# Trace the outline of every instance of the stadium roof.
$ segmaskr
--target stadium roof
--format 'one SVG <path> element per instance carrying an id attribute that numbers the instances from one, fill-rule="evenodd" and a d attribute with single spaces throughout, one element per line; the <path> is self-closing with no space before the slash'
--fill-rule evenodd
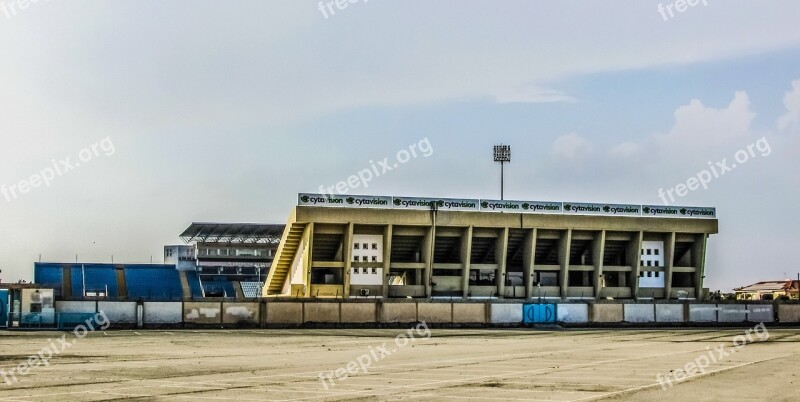
<path id="1" fill-rule="evenodd" d="M 187 243 L 198 242 L 215 242 L 238 243 L 269 244 L 279 244 L 285 227 L 285 225 L 279 224 L 257 224 L 235 223 L 192 223 L 180 236 L 183 241 Z"/>
<path id="2" fill-rule="evenodd" d="M 735 291 L 740 292 L 747 292 L 770 291 L 794 290 L 800 287 L 800 282 L 791 280 L 785 280 L 781 281 L 764 281 L 751 285 L 734 289 Z"/>

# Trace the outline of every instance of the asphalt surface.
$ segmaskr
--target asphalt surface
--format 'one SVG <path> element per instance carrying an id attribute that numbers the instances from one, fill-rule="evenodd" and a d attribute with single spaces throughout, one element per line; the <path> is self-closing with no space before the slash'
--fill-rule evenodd
<path id="1" fill-rule="evenodd" d="M 419 326 L 408 331 L 392 329 L 326 330 L 223 330 L 95 331 L 80 339 L 70 332 L 0 332 L 0 395 L 0 401 L 203 400 L 207 401 L 404 400 L 581 401 L 594 400 L 793 400 L 800 381 L 800 329 L 772 329 L 744 335 L 747 329 L 667 329 L 546 331 L 519 329 L 431 329 Z"/>

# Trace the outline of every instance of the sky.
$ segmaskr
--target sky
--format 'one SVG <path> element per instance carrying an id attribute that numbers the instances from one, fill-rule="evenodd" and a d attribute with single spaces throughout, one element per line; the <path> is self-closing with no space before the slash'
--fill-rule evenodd
<path id="1" fill-rule="evenodd" d="M 693 7 L 662 0 L 557 1 L 369 1 L 243 0 L 231 2 L 197 0 L 100 2 L 79 0 L 0 0 L 0 278 L 4 281 L 32 280 L 34 261 L 137 262 L 161 261 L 163 244 L 180 244 L 179 234 L 193 221 L 285 223 L 299 192 L 317 192 L 415 146 L 427 149 L 367 183 L 347 190 L 352 194 L 482 198 L 499 198 L 499 167 L 491 159 L 492 144 L 511 144 L 513 161 L 505 168 L 505 199 L 685 205 L 717 207 L 720 232 L 709 240 L 705 286 L 725 291 L 759 281 L 795 277 L 799 269 L 791 251 L 800 243 L 797 226 L 800 215 L 791 205 L 800 195 L 797 163 L 800 135 L 800 1 L 698 0 Z"/>

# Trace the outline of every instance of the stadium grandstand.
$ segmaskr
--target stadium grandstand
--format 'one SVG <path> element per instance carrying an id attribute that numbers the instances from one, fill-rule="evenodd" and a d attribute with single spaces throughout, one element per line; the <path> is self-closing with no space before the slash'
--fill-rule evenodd
<path id="1" fill-rule="evenodd" d="M 203 289 L 204 297 L 256 297 L 260 295 L 261 284 L 265 280 L 279 244 L 285 225 L 225 223 L 193 223 L 179 236 L 189 246 L 165 246 L 165 262 L 174 260 L 169 259 L 171 255 L 181 256 L 176 263 L 180 263 L 180 258 L 191 260 Z"/>
<path id="2" fill-rule="evenodd" d="M 703 284 L 707 238 L 719 231 L 715 208 L 555 202 L 309 194 L 300 194 L 298 204 L 291 213 L 263 291 L 262 296 L 419 298 L 592 299 L 701 299 L 705 291 Z"/>
<path id="3" fill-rule="evenodd" d="M 193 223 L 179 236 L 188 244 L 164 246 L 164 264 L 51 263 L 39 262 L 34 264 L 34 282 L 39 286 L 53 289 L 55 297 L 61 300 L 77 300 L 90 299 L 164 301 L 212 298 L 245 299 L 259 297 L 283 231 L 284 225 L 217 223 Z"/>

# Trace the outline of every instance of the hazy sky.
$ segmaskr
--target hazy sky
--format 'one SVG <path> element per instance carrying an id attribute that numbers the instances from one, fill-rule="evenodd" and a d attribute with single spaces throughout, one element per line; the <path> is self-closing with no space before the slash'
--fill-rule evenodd
<path id="1" fill-rule="evenodd" d="M 22 7 L 18 0 L 0 0 L 0 186 L 0 276 L 4 281 L 31 280 L 33 261 L 52 261 L 103 261 L 134 262 L 161 261 L 162 245 L 180 242 L 178 235 L 191 221 L 285 222 L 298 192 L 315 192 L 427 138 L 434 152 L 428 157 L 418 156 L 353 193 L 483 198 L 499 198 L 499 167 L 491 161 L 491 144 L 502 142 L 513 145 L 512 163 L 506 168 L 506 198 L 513 199 L 660 204 L 659 189 L 669 190 L 723 161 L 730 168 L 737 154 L 748 161 L 675 200 L 676 205 L 717 206 L 721 232 L 710 240 L 706 285 L 714 290 L 794 276 L 799 269 L 793 252 L 798 246 L 798 156 L 800 141 L 800 1 L 706 0 L 680 12 L 668 1 L 355 1 L 342 10 L 316 1 L 41 1 Z"/>

